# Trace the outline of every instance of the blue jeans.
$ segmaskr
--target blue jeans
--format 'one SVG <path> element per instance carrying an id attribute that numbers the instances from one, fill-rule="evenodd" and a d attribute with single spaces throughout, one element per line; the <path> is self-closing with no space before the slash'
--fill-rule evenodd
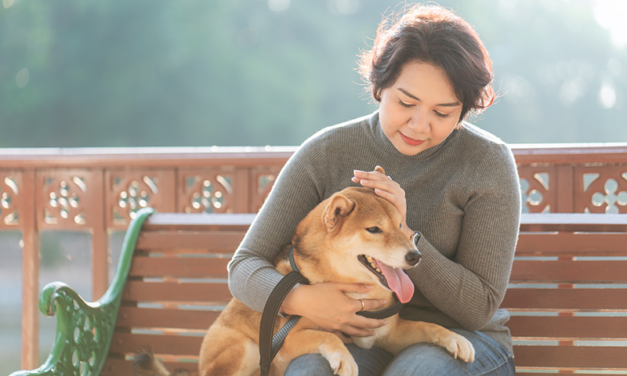
<path id="1" fill-rule="evenodd" d="M 480 332 L 473 332 L 461 329 L 450 329 L 467 338 L 473 345 L 476 353 L 474 363 L 467 363 L 455 359 L 442 347 L 426 343 L 415 344 L 405 349 L 395 357 L 390 353 L 380 348 L 364 349 L 352 344 L 347 346 L 359 366 L 359 376 L 425 376 L 460 375 L 515 376 L 514 356 L 505 348 L 488 336 Z M 333 376 L 332 371 L 326 359 L 318 354 L 302 355 L 292 361 L 285 372 L 285 376 Z"/>

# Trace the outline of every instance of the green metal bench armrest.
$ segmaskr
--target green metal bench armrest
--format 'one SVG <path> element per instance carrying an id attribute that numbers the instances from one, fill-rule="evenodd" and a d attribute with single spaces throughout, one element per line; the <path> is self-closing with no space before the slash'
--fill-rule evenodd
<path id="1" fill-rule="evenodd" d="M 111 284 L 103 296 L 97 301 L 92 303 L 86 302 L 73 290 L 63 282 L 53 282 L 46 285 L 40 295 L 39 308 L 44 315 L 51 316 L 57 315 L 57 326 L 55 338 L 50 354 L 44 364 L 35 370 L 14 372 L 9 376 L 44 375 L 64 376 L 69 375 L 99 375 L 106 359 L 112 338 L 124 288 L 130 268 L 137 238 L 145 219 L 155 211 L 151 208 L 146 208 L 137 212 L 136 216 L 131 222 L 125 235 L 117 271 Z"/>

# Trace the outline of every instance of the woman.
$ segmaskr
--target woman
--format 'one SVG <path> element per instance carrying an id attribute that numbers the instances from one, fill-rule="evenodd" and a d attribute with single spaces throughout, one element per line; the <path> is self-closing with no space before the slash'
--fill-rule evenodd
<path id="1" fill-rule="evenodd" d="M 493 75 L 487 52 L 473 29 L 463 20 L 449 11 L 436 6 L 414 6 L 389 28 L 383 23 L 379 28 L 373 48 L 362 56 L 360 70 L 380 107 L 374 114 L 322 130 L 306 141 L 283 168 L 268 198 L 229 266 L 229 285 L 234 296 L 261 312 L 268 296 L 281 277 L 272 267 L 271 262 L 282 246 L 290 242 L 296 226 L 312 208 L 335 192 L 353 184 L 369 187 L 396 206 L 406 220 L 406 234 L 414 238 L 423 256 L 421 262 L 408 273 L 417 288 L 414 296 L 401 313 L 402 318 L 431 322 L 447 327 L 471 340 L 476 351 L 476 362 L 466 363 L 454 359 L 442 348 L 425 344 L 413 345 L 396 356 L 377 348 L 366 350 L 351 344 L 347 345 L 358 363 L 360 375 L 515 375 L 510 332 L 504 325 L 510 316 L 506 311 L 498 309 L 506 291 L 519 227 L 520 197 L 516 167 L 510 149 L 499 138 L 463 121 L 471 111 L 479 112 L 493 103 L 494 95 L 491 85 Z M 308 286 L 297 286 L 288 295 L 281 308 L 282 312 L 306 317 L 327 330 L 354 336 L 370 336 L 374 329 L 385 324 L 383 320 L 370 319 L 356 315 L 359 310 L 375 310 L 385 303 L 377 300 L 358 301 L 348 298 L 344 291 L 366 292 L 371 286 L 331 283 Z M 306 355 L 293 360 L 285 375 L 332 375 L 328 362 L 319 355 Z M 389 176 L 372 171 L 375 165 L 381 165 Z"/>

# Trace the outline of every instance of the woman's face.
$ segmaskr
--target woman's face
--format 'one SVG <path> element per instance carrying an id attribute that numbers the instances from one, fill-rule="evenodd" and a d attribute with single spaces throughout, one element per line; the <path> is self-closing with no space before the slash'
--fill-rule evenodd
<path id="1" fill-rule="evenodd" d="M 440 68 L 427 63 L 413 62 L 405 65 L 395 84 L 381 92 L 381 96 L 379 116 L 383 131 L 398 151 L 405 155 L 412 156 L 443 142 L 456 127 L 462 110 L 462 104 L 457 98 L 444 71 Z"/>

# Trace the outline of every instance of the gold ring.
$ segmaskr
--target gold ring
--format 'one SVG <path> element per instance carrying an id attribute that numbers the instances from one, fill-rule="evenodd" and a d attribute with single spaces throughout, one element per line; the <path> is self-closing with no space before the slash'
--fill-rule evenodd
<path id="1" fill-rule="evenodd" d="M 365 307 L 364 302 L 361 300 L 359 300 L 361 304 L 361 306 L 362 306 L 360 311 L 359 312 L 363 311 Z"/>

